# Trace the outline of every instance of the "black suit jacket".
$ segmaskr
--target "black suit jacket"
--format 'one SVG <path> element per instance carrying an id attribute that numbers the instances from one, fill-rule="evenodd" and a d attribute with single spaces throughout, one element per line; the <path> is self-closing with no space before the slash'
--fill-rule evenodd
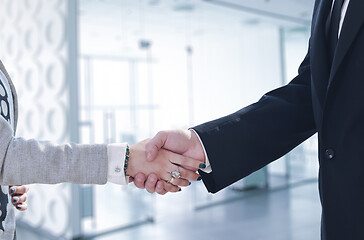
<path id="1" fill-rule="evenodd" d="M 315 133 L 318 132 L 319 144 L 319 187 L 322 206 L 322 239 L 332 240 L 337 239 L 364 239 L 364 169 L 364 7 L 364 0 L 351 0 L 346 15 L 334 58 L 331 63 L 329 56 L 326 35 L 326 25 L 331 6 L 332 0 L 316 0 L 315 4 L 308 52 L 299 69 L 299 74 L 287 85 L 265 94 L 259 101 L 228 116 L 194 127 L 205 146 L 213 171 L 209 174 L 200 172 L 207 189 L 214 193 L 257 170 L 287 153 Z"/>

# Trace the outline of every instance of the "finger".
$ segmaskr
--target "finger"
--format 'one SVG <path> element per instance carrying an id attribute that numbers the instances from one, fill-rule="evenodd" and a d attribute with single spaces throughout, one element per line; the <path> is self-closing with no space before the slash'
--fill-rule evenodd
<path id="1" fill-rule="evenodd" d="M 184 186 L 188 186 L 188 181 L 197 181 L 201 179 L 199 174 L 194 171 L 192 171 L 176 165 L 171 162 L 165 167 L 166 172 L 163 173 L 159 176 L 167 182 L 173 181 L 172 184 L 177 185 L 181 184 Z M 175 172 L 173 171 L 178 171 L 181 175 L 181 177 L 172 179 L 172 172 Z M 182 180 L 178 180 L 181 182 L 177 182 L 180 184 L 176 184 L 175 181 L 178 179 L 183 179 L 187 180 L 187 182 Z"/>
<path id="2" fill-rule="evenodd" d="M 18 204 L 16 207 L 16 209 L 20 211 L 24 211 L 27 210 L 28 206 L 26 203 L 21 203 L 23 204 Z"/>
<path id="3" fill-rule="evenodd" d="M 165 195 L 167 192 L 164 188 L 164 182 L 161 180 L 160 179 L 157 183 L 156 188 L 156 192 L 161 195 Z"/>
<path id="4" fill-rule="evenodd" d="M 27 199 L 27 194 L 25 194 L 27 193 L 23 194 L 19 196 L 13 196 L 12 198 L 12 202 L 14 206 L 18 206 L 16 205 L 24 203 Z"/>
<path id="5" fill-rule="evenodd" d="M 11 186 L 9 189 L 9 193 L 12 195 L 17 195 L 21 194 L 20 195 L 25 193 L 29 190 L 29 186 L 27 185 L 22 185 L 18 186 Z"/>
<path id="6" fill-rule="evenodd" d="M 185 169 L 181 167 L 179 167 L 178 170 L 180 173 L 182 178 L 186 179 L 187 180 L 193 181 L 197 181 L 201 180 L 201 178 L 199 174 L 193 171 Z"/>
<path id="7" fill-rule="evenodd" d="M 144 189 L 145 187 L 146 176 L 142 173 L 137 173 L 134 178 L 134 184 L 137 188 Z"/>
<path id="8" fill-rule="evenodd" d="M 161 175 L 161 177 L 165 182 L 170 183 L 175 186 L 180 187 L 185 187 L 190 185 L 190 184 L 189 180 L 182 176 L 182 173 L 180 170 L 180 169 L 184 169 L 183 168 L 173 165 L 173 170 L 172 168 L 170 172 L 165 172 L 165 173 Z M 192 178 L 192 181 L 196 181 L 199 175 L 197 174 L 194 176 L 190 176 L 191 175 L 188 171 L 189 170 L 181 170 L 185 173 L 183 175 L 189 176 Z M 181 173 L 181 177 L 179 178 L 173 178 L 171 174 L 172 171 L 178 171 Z M 167 190 L 166 188 L 165 190 Z"/>
<path id="9" fill-rule="evenodd" d="M 130 183 L 134 182 L 134 178 L 133 177 L 129 177 L 129 183 Z"/>
<path id="10" fill-rule="evenodd" d="M 158 179 L 157 175 L 152 173 L 152 174 L 149 175 L 147 180 L 145 184 L 145 186 L 146 190 L 150 193 L 154 193 L 155 191 L 156 186 Z"/>
<path id="11" fill-rule="evenodd" d="M 164 182 L 164 189 L 168 192 L 177 192 L 181 191 L 181 187 L 180 189 L 179 187 L 167 182 Z"/>
<path id="12" fill-rule="evenodd" d="M 159 149 L 161 149 L 164 145 L 168 135 L 167 132 L 161 131 L 160 130 L 146 145 L 146 153 L 147 161 L 153 161 L 156 157 L 158 153 Z"/>
<path id="13" fill-rule="evenodd" d="M 180 165 L 193 171 L 197 171 L 198 169 L 202 169 L 206 168 L 206 165 L 202 162 L 199 160 L 198 160 L 180 155 L 178 154 L 170 153 L 169 156 L 169 158 L 172 163 Z"/>
<path id="14" fill-rule="evenodd" d="M 190 185 L 190 182 L 187 180 L 183 178 L 178 178 L 177 180 L 176 178 L 173 182 L 173 185 L 182 187 L 186 187 Z"/>

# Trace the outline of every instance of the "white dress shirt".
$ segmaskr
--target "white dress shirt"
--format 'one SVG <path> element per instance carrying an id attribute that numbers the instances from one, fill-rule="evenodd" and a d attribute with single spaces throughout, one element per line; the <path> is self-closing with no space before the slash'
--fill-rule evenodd
<path id="1" fill-rule="evenodd" d="M 125 176 L 124 169 L 124 167 L 126 151 L 127 144 L 125 143 L 121 143 L 119 144 L 108 144 L 107 146 L 108 158 L 108 181 L 116 184 L 125 185 L 129 183 L 129 177 Z"/>
<path id="2" fill-rule="evenodd" d="M 344 0 L 343 7 L 342 5 L 341 17 L 339 25 L 338 38 L 340 37 L 341 32 L 343 24 L 346 14 L 350 0 Z M 206 168 L 201 171 L 208 173 L 212 172 L 212 168 L 208 158 L 208 156 L 206 152 L 205 148 L 202 141 L 201 140 L 198 134 L 192 129 L 195 132 L 199 139 L 204 151 L 206 159 L 205 160 Z M 335 0 L 333 0 L 331 11 L 332 11 Z M 331 15 L 330 16 L 331 18 Z"/>
<path id="3" fill-rule="evenodd" d="M 350 0 L 344 0 L 343 7 L 342 5 L 341 17 L 339 25 L 338 38 L 340 35 L 341 31 L 345 17 L 348 7 Z M 335 2 L 335 0 L 334 0 L 332 4 L 332 9 Z"/>

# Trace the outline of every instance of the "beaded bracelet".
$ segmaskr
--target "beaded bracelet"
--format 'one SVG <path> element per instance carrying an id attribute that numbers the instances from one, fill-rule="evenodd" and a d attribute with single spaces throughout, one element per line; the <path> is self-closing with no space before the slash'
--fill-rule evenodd
<path id="1" fill-rule="evenodd" d="M 125 158 L 124 167 L 124 171 L 126 177 L 128 175 L 126 174 L 129 160 L 130 150 L 129 145 L 127 145 L 126 148 Z"/>

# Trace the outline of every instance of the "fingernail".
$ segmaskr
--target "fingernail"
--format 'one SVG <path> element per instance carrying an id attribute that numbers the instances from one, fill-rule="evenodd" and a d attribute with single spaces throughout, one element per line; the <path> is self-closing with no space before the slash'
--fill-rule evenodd
<path id="1" fill-rule="evenodd" d="M 181 188 L 177 191 L 181 192 L 183 190 Z"/>
<path id="2" fill-rule="evenodd" d="M 17 209 L 21 209 L 21 206 L 17 206 Z"/>
<path id="3" fill-rule="evenodd" d="M 203 180 L 202 179 L 200 175 L 197 179 L 197 181 Z"/>
<path id="4" fill-rule="evenodd" d="M 16 203 L 18 200 L 18 198 L 13 198 L 13 202 Z"/>
<path id="5" fill-rule="evenodd" d="M 15 189 L 13 188 L 11 188 L 11 194 L 15 192 Z"/>
<path id="6" fill-rule="evenodd" d="M 150 160 L 151 158 L 151 153 L 148 152 L 147 155 L 147 159 Z"/>
<path id="7" fill-rule="evenodd" d="M 155 182 L 157 180 L 153 177 L 150 177 L 149 180 Z"/>
<path id="8" fill-rule="evenodd" d="M 135 179 L 137 182 L 142 182 L 142 179 L 138 177 Z"/>
<path id="9" fill-rule="evenodd" d="M 199 166 L 199 168 L 206 168 L 206 164 L 201 163 Z"/>

